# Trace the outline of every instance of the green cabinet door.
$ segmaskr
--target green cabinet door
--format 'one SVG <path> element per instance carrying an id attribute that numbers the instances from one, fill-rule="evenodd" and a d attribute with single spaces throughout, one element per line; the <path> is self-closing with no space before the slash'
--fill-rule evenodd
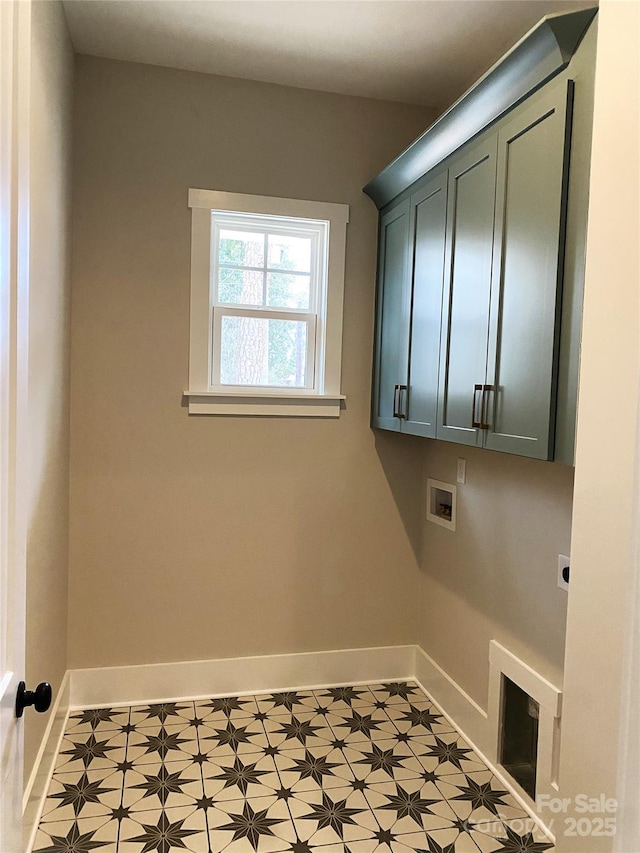
<path id="1" fill-rule="evenodd" d="M 496 174 L 497 134 L 491 134 L 466 149 L 449 164 L 446 258 L 438 394 L 437 438 L 468 445 L 482 445 L 484 433 L 473 424 L 482 420 L 481 406 L 482 390 L 485 382 L 493 241 Z"/>
<path id="2" fill-rule="evenodd" d="M 490 426 L 484 434 L 484 447 L 540 459 L 552 458 L 557 366 L 558 321 L 560 314 L 563 232 L 564 228 L 571 90 L 564 81 L 559 85 L 548 86 L 499 130 L 495 242 L 492 283 L 485 418 Z"/>
<path id="3" fill-rule="evenodd" d="M 402 432 L 427 437 L 436 437 L 437 390 L 445 251 L 445 236 L 447 205 L 447 171 L 443 170 L 411 197 L 411 232 L 413 239 L 413 274 L 411 284 L 408 390 L 404 399 Z"/>
<path id="4" fill-rule="evenodd" d="M 408 198 L 385 213 L 380 219 L 376 337 L 376 350 L 373 393 L 372 426 L 396 431 L 400 430 L 399 406 L 403 404 L 401 396 L 406 393 L 408 361 L 408 341 L 409 331 L 408 299 L 410 215 L 410 202 Z"/>

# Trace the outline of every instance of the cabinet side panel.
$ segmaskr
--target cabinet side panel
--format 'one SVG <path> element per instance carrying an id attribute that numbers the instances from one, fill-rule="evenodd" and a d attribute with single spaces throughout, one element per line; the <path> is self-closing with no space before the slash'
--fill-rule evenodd
<path id="1" fill-rule="evenodd" d="M 569 68 L 569 73 L 574 82 L 574 107 L 573 111 L 568 204 L 565 249 L 565 263 L 562 304 L 554 461 L 574 465 L 575 432 L 585 267 L 586 240 L 589 197 L 589 177 L 590 169 L 597 25 L 593 22 Z"/>
<path id="2" fill-rule="evenodd" d="M 394 416 L 394 390 L 396 385 L 405 384 L 407 368 L 407 337 L 406 284 L 409 232 L 409 200 L 382 217 L 380 233 L 380 256 L 378 313 L 378 331 L 374 414 L 373 425 L 382 428 L 399 430 L 399 421 Z"/>
<path id="3" fill-rule="evenodd" d="M 444 330 L 441 355 L 438 438 L 474 445 L 481 441 L 481 435 L 472 427 L 474 386 L 485 381 L 492 256 L 496 167 L 496 136 L 492 136 L 451 165 L 449 176 L 449 200 L 447 252 L 448 266 L 448 279 L 444 302 Z"/>
<path id="4" fill-rule="evenodd" d="M 408 419 L 402 426 L 403 431 L 434 438 L 436 426 L 437 393 L 445 245 L 447 173 L 444 172 L 412 199 L 415 221 L 414 265 L 411 310 L 411 327 L 409 369 L 409 396 Z"/>

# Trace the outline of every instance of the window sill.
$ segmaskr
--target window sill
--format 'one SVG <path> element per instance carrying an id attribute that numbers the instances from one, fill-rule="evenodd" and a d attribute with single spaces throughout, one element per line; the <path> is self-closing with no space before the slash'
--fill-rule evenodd
<path id="1" fill-rule="evenodd" d="M 205 392 L 187 391 L 183 396 L 188 402 L 188 414 L 207 415 L 255 416 L 280 417 L 308 417 L 339 418 L 343 401 L 347 398 L 343 395 L 310 395 L 264 392 L 246 394 L 239 392 L 227 392 L 209 391 Z"/>

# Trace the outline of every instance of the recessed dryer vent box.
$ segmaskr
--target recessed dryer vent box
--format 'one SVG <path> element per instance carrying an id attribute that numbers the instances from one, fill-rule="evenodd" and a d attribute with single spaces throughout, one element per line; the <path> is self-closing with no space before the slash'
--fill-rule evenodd
<path id="1" fill-rule="evenodd" d="M 455 532 L 456 526 L 456 494 L 457 490 L 455 485 L 428 478 L 427 483 L 427 512 L 426 516 L 427 520 L 433 522 L 449 529 Z"/>

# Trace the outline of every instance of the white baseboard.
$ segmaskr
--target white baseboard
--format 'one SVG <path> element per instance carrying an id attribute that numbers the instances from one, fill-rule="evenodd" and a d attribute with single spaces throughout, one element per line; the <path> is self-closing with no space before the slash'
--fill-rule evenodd
<path id="1" fill-rule="evenodd" d="M 141 704 L 198 697 L 248 694 L 277 690 L 310 688 L 318 686 L 374 682 L 413 678 L 415 645 L 314 652 L 160 664 L 72 670 L 70 706 L 83 708 Z"/>
<path id="2" fill-rule="evenodd" d="M 33 845 L 44 802 L 48 789 L 68 717 L 70 693 L 70 674 L 67 670 L 62 681 L 53 705 L 47 726 L 23 795 L 23 831 L 25 843 L 25 850 L 30 851 Z"/>
<path id="3" fill-rule="evenodd" d="M 484 754 L 488 753 L 490 731 L 488 715 L 421 647 L 417 646 L 414 677 L 448 718 L 453 722 L 464 738 L 473 744 L 476 749 Z"/>

